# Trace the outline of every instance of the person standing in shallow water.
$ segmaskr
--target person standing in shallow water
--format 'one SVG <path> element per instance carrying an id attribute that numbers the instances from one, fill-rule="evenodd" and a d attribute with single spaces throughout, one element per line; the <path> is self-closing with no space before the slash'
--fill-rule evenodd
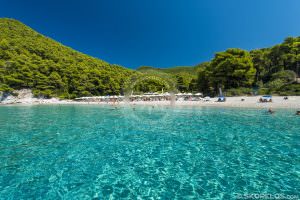
<path id="1" fill-rule="evenodd" d="M 298 111 L 296 111 L 296 115 L 299 115 L 300 117 L 300 110 Z"/>
<path id="2" fill-rule="evenodd" d="M 274 114 L 276 112 L 270 108 L 268 110 L 269 115 L 270 114 Z"/>

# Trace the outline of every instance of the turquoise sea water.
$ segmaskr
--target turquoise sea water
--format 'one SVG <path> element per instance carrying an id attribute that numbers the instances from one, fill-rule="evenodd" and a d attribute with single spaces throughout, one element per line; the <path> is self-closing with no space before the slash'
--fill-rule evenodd
<path id="1" fill-rule="evenodd" d="M 299 195 L 300 187 L 300 117 L 295 115 L 295 110 L 286 110 L 280 109 L 273 115 L 267 114 L 265 110 L 253 109 L 207 108 L 135 107 L 120 107 L 116 109 L 110 106 L 86 105 L 67 105 L 63 106 L 16 106 L 0 107 L 0 199 L 191 199 L 235 199 L 238 195 L 257 194 L 270 194 Z"/>

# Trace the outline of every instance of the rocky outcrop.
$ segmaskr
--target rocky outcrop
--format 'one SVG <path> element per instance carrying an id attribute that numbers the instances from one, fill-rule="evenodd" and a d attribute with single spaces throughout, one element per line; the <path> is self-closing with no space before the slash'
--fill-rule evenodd
<path id="1" fill-rule="evenodd" d="M 8 96 L 10 96 L 10 93 L 6 92 L 4 92 L 0 91 L 0 102 L 1 102 L 7 99 Z"/>
<path id="2" fill-rule="evenodd" d="M 10 93 L 1 92 L 0 95 L 0 104 L 31 104 L 48 103 L 52 103 L 59 102 L 59 99 L 54 98 L 50 99 L 38 98 L 34 97 L 31 90 L 29 89 L 23 89 L 19 90 L 15 90 L 14 92 Z"/>

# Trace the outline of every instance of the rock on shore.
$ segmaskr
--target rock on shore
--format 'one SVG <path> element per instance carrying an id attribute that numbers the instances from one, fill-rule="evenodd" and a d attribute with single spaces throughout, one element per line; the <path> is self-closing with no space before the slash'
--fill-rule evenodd
<path id="1" fill-rule="evenodd" d="M 59 99 L 55 98 L 48 99 L 42 98 L 38 98 L 34 97 L 31 90 L 29 89 L 23 89 L 19 90 L 16 90 L 12 93 L 10 93 L 0 92 L 0 104 L 30 104 L 49 103 L 54 103 L 59 102 Z"/>

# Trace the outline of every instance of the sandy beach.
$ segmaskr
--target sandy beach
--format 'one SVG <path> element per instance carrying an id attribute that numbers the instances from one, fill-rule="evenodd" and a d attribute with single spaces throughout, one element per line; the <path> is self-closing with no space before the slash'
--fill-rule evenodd
<path id="1" fill-rule="evenodd" d="M 217 98 L 213 98 L 209 101 L 176 101 L 173 105 L 178 106 L 205 106 L 222 107 L 226 107 L 257 108 L 281 108 L 300 109 L 300 96 L 292 96 L 287 99 L 289 100 L 284 100 L 282 96 L 277 96 L 273 97 L 273 102 L 267 103 L 262 103 L 258 102 L 259 96 L 255 96 L 257 97 L 228 97 L 226 98 L 226 102 L 217 102 Z M 171 103 L 170 101 L 138 101 L 136 102 L 131 102 L 128 104 L 133 105 L 172 105 Z M 119 104 L 124 104 L 124 102 L 120 102 Z M 118 103 L 113 104 L 118 106 Z M 108 104 L 106 103 L 99 103 L 102 104 Z M 241 99 L 245 99 L 242 102 Z M 111 104 L 113 103 L 108 103 Z"/>
<path id="2" fill-rule="evenodd" d="M 217 102 L 217 98 L 211 98 L 210 101 L 177 101 L 172 103 L 171 101 L 144 101 L 122 102 L 79 102 L 71 100 L 60 100 L 56 98 L 48 99 L 40 99 L 29 97 L 23 99 L 19 99 L 14 101 L 5 101 L 0 103 L 0 105 L 39 105 L 43 104 L 56 105 L 63 105 L 69 104 L 88 105 L 88 104 L 95 105 L 112 105 L 116 106 L 121 105 L 135 105 L 166 106 L 170 105 L 179 106 L 196 106 L 229 107 L 252 108 L 284 108 L 295 109 L 300 110 L 300 96 L 289 96 L 288 100 L 284 100 L 282 96 L 273 96 L 273 102 L 261 103 L 257 100 L 261 97 L 259 96 L 241 96 L 239 97 L 227 97 L 225 102 Z M 244 101 L 240 100 L 244 98 Z"/>

